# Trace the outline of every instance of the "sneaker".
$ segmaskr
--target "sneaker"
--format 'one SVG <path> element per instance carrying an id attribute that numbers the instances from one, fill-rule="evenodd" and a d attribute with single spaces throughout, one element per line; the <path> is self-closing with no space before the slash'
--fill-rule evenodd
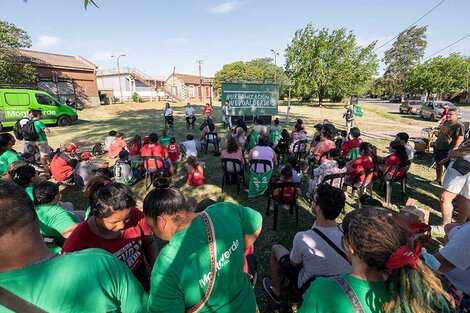
<path id="1" fill-rule="evenodd" d="M 275 295 L 272 289 L 273 285 L 272 281 L 271 280 L 267 278 L 263 278 L 263 285 L 264 289 L 274 302 L 279 305 L 280 303 L 281 305 L 282 300 L 281 296 L 279 296 Z"/>

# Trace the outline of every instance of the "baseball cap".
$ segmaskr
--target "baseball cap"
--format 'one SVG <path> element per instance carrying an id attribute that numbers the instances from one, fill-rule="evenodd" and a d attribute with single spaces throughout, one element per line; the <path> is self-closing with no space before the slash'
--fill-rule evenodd
<path id="1" fill-rule="evenodd" d="M 80 159 L 90 159 L 92 157 L 91 153 L 87 152 L 83 152 L 80 157 L 82 158 Z"/>
<path id="2" fill-rule="evenodd" d="M 80 149 L 78 148 L 81 148 L 73 143 L 70 143 L 65 146 L 65 151 L 70 152 Z"/>
<path id="3" fill-rule="evenodd" d="M 124 158 L 129 156 L 129 152 L 126 150 L 121 150 L 119 153 L 119 158 Z"/>

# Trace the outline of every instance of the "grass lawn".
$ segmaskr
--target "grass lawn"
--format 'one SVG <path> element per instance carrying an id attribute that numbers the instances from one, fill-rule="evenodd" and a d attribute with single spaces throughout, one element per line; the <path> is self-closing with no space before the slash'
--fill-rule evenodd
<path id="1" fill-rule="evenodd" d="M 275 305 L 262 289 L 262 278 L 269 275 L 269 260 L 271 246 L 277 242 L 291 249 L 292 239 L 297 231 L 310 228 L 315 220 L 308 206 L 302 199 L 299 203 L 299 229 L 294 228 L 294 219 L 285 210 L 280 210 L 277 232 L 272 230 L 272 214 L 266 218 L 266 197 L 249 199 L 246 192 L 241 191 L 240 195 L 236 195 L 236 187 L 228 185 L 224 194 L 221 190 L 222 171 L 219 157 L 215 157 L 210 153 L 201 155 L 200 160 L 206 162 L 207 185 L 195 189 L 185 186 L 185 179 L 181 163 L 178 167 L 178 173 L 173 182 L 190 200 L 194 204 L 206 197 L 221 201 L 229 201 L 250 207 L 257 210 L 263 214 L 263 230 L 254 248 L 259 262 L 259 278 L 255 290 L 260 312 L 275 312 Z M 95 143 L 102 142 L 110 130 L 123 131 L 127 140 L 138 134 L 144 136 L 154 131 L 160 134 L 164 126 L 162 112 L 164 102 L 107 105 L 85 110 L 79 112 L 79 120 L 71 126 L 66 128 L 52 127 L 48 136 L 50 145 L 55 148 L 73 142 L 81 147 L 81 151 L 90 150 Z M 377 146 L 382 155 L 386 154 L 384 150 L 397 132 L 407 130 L 410 134 L 418 133 L 421 128 L 430 126 L 430 122 L 422 121 L 418 117 L 388 113 L 385 108 L 363 103 L 365 117 L 356 119 L 358 126 L 364 133 L 364 139 Z M 425 180 L 435 178 L 434 170 L 428 170 L 428 166 L 432 163 L 432 156 L 428 154 L 417 158 L 411 168 L 408 183 L 408 196 L 418 199 L 420 205 L 430 211 L 430 224 L 438 224 L 440 219 L 438 195 L 440 190 L 433 185 L 427 184 Z M 290 125 L 284 124 L 289 130 L 293 127 L 295 119 L 302 118 L 309 133 L 313 133 L 313 126 L 327 118 L 340 129 L 344 129 L 344 121 L 342 117 L 344 110 L 342 104 L 327 104 L 322 108 L 306 105 L 293 105 L 290 112 Z M 182 141 L 186 134 L 183 103 L 173 105 L 175 117 L 175 136 L 178 142 Z M 70 188 L 64 191 L 63 200 L 72 202 L 80 209 L 85 209 L 88 204 L 84 194 L 74 189 Z M 138 206 L 142 207 L 142 201 L 146 193 L 143 181 L 133 187 L 138 200 Z M 220 128 L 221 113 L 216 103 L 214 113 L 222 140 L 222 147 L 226 132 Z M 355 199 L 348 198 L 346 212 L 357 207 Z M 198 119 L 195 124 L 201 123 L 203 105 L 195 106 Z M 399 185 L 395 185 L 392 202 L 399 203 Z M 280 106 L 278 118 L 285 121 L 286 106 Z M 98 157 L 96 161 L 106 160 L 106 155 Z M 384 195 L 381 191 L 377 196 L 382 201 Z M 199 129 L 192 133 L 198 138 Z M 435 241 L 432 248 L 438 248 Z M 21 151 L 19 143 L 16 148 Z M 114 161 L 108 160 L 112 166 Z M 309 180 L 305 178 L 305 183 Z"/>

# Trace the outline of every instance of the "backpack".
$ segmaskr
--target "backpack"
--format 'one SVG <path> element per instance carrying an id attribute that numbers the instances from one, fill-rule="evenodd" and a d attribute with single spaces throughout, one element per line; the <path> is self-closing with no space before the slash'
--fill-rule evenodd
<path id="1" fill-rule="evenodd" d="M 105 154 L 105 152 L 101 143 L 97 143 L 93 146 L 92 151 L 92 155 L 95 156 L 101 155 Z"/>
<path id="2" fill-rule="evenodd" d="M 21 127 L 22 135 L 22 136 L 25 141 L 36 141 L 39 137 L 39 135 L 35 128 L 34 124 L 34 120 L 29 120 Z"/>
<path id="3" fill-rule="evenodd" d="M 13 132 L 17 140 L 23 140 L 22 128 L 21 127 L 20 123 L 21 119 L 18 119 L 16 123 L 14 124 L 13 128 Z"/>

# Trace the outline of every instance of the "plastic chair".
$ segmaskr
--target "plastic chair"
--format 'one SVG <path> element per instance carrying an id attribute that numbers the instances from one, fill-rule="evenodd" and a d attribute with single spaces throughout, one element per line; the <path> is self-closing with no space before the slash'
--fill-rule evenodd
<path id="1" fill-rule="evenodd" d="M 147 191 L 152 185 L 156 179 L 163 176 L 165 172 L 164 164 L 164 160 L 159 156 L 144 156 L 143 159 L 145 171 L 145 186 Z"/>
<path id="2" fill-rule="evenodd" d="M 306 139 L 302 139 L 304 140 L 299 140 L 295 142 L 292 148 L 292 152 L 294 156 L 294 157 L 298 159 L 298 162 L 300 162 L 303 155 L 306 159 L 307 151 L 307 144 L 308 140 Z"/>
<path id="3" fill-rule="evenodd" d="M 295 210 L 295 226 L 298 227 L 298 213 L 297 198 L 297 194 L 295 191 L 295 187 L 299 188 L 301 184 L 292 182 L 278 182 L 271 186 L 271 190 L 272 190 L 268 199 L 267 206 L 266 215 L 269 216 L 271 201 L 275 201 L 278 203 L 274 205 L 273 218 L 273 230 L 277 230 L 277 225 L 278 213 L 279 205 L 289 205 L 290 209 L 290 214 L 293 215 Z M 293 194 L 294 194 L 292 199 L 285 199 L 284 193 L 286 188 L 294 188 Z M 276 189 L 279 189 L 279 199 L 275 200 L 273 199 L 274 193 Z"/>
<path id="4" fill-rule="evenodd" d="M 277 156 L 277 160 L 278 164 L 282 164 L 280 163 L 282 157 L 282 163 L 284 163 L 286 158 L 290 156 L 289 147 L 289 143 L 281 139 L 275 149 L 275 151 Z"/>
<path id="5" fill-rule="evenodd" d="M 252 171 L 258 173 L 257 168 L 258 170 L 258 165 L 262 165 L 263 169 L 263 171 L 259 173 L 263 173 L 273 169 L 272 162 L 268 160 L 256 159 L 252 159 L 249 164 Z"/>
<path id="6" fill-rule="evenodd" d="M 400 164 L 396 164 L 388 168 L 386 172 L 379 178 L 380 180 L 379 187 L 381 190 L 385 181 L 386 195 L 385 200 L 387 204 L 391 202 L 392 188 L 392 184 L 395 182 L 399 182 L 401 186 L 400 193 L 402 204 L 404 201 L 404 197 L 406 193 L 407 174 L 410 168 L 411 164 L 409 161 L 408 164 L 404 165 Z M 402 176 L 397 176 L 399 171 L 404 167 L 404 172 Z M 389 173 L 394 170 L 394 174 Z"/>
<path id="7" fill-rule="evenodd" d="M 351 185 L 353 194 L 357 194 L 358 206 L 360 209 L 361 205 L 358 198 L 360 198 L 362 194 L 368 190 L 370 195 L 372 196 L 373 187 L 374 183 L 375 175 L 375 167 L 371 167 L 371 168 L 363 170 L 359 172 L 356 178 L 352 183 Z M 361 178 L 363 178 L 362 182 Z"/>
<path id="8" fill-rule="evenodd" d="M 309 161 L 309 168 L 308 173 L 309 171 L 312 179 L 314 176 L 314 169 L 319 166 L 320 166 L 322 162 L 328 158 L 329 151 L 327 151 L 321 154 L 319 159 L 314 158 L 313 161 Z"/>
<path id="9" fill-rule="evenodd" d="M 235 180 L 237 186 L 237 195 L 239 195 L 240 189 L 240 182 L 243 183 L 243 187 L 247 186 L 246 185 L 243 163 L 239 159 L 223 158 L 221 160 L 224 173 L 222 179 L 222 192 L 224 192 L 225 183 Z M 232 169 L 233 171 L 228 170 Z"/>
<path id="10" fill-rule="evenodd" d="M 346 176 L 346 173 L 339 173 L 335 174 L 331 174 L 323 177 L 322 181 L 319 183 L 325 183 L 331 185 L 333 185 L 335 181 L 339 179 L 340 183 L 338 188 L 340 188 L 341 189 L 343 185 L 345 176 Z"/>
<path id="11" fill-rule="evenodd" d="M 205 153 L 207 153 L 209 149 L 209 144 L 212 144 L 216 152 L 219 151 L 219 138 L 217 133 L 215 132 L 206 132 L 205 135 L 205 145 L 206 145 L 205 149 Z"/>
<path id="12" fill-rule="evenodd" d="M 164 121 L 165 119 L 165 130 L 170 130 L 174 131 L 174 125 L 173 127 L 174 119 L 172 115 L 170 116 L 165 116 Z"/>

